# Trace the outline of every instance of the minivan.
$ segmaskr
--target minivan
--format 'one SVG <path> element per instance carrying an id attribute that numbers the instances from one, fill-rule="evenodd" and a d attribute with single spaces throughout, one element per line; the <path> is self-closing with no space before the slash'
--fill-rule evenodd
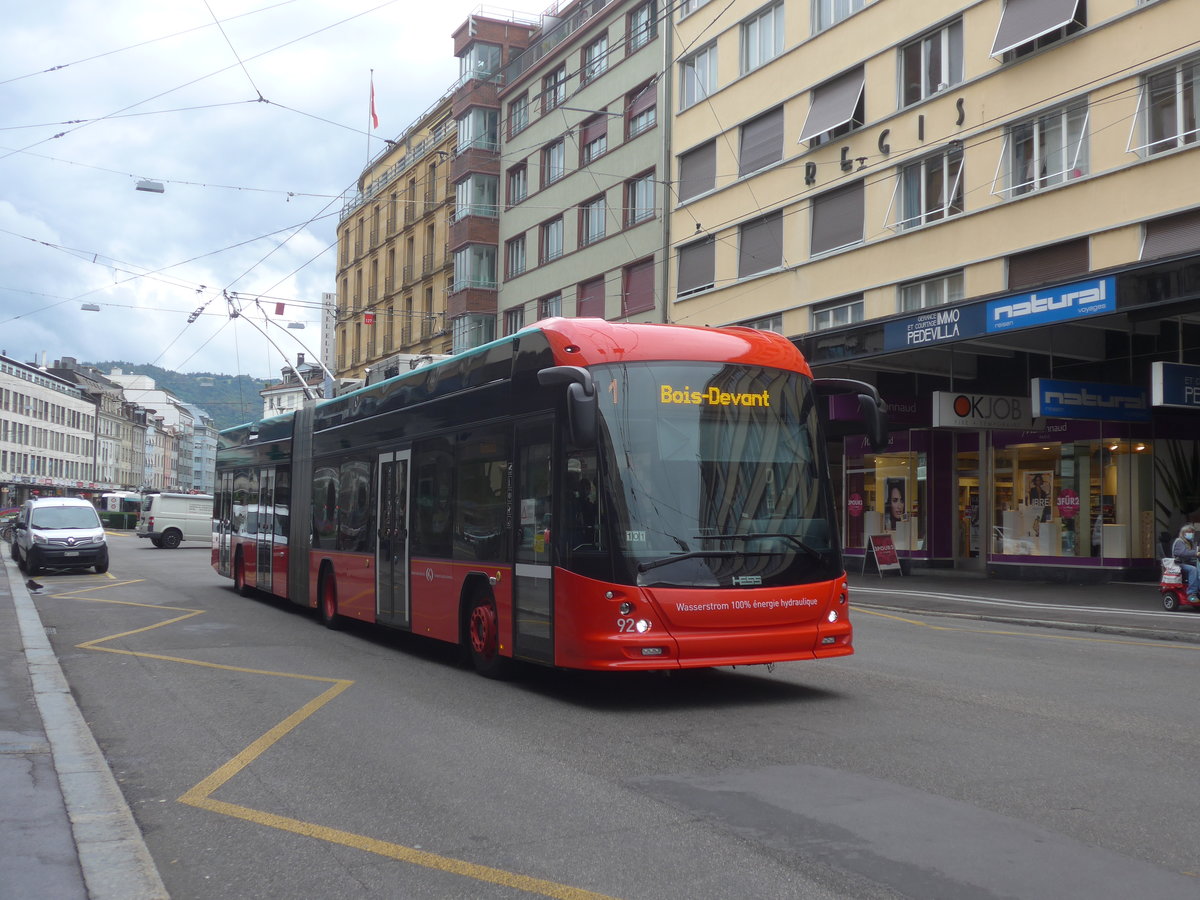
<path id="1" fill-rule="evenodd" d="M 211 545 L 212 529 L 213 496 L 209 494 L 167 493 L 148 494 L 143 500 L 136 528 L 137 537 L 150 540 L 155 547 L 173 549 L 179 546 L 182 541 L 202 541 Z"/>
<path id="2" fill-rule="evenodd" d="M 98 574 L 108 572 L 109 555 L 105 532 L 95 507 L 89 501 L 76 497 L 45 497 L 26 500 L 16 521 L 11 554 L 17 565 L 31 577 L 45 569 L 93 567 Z"/>

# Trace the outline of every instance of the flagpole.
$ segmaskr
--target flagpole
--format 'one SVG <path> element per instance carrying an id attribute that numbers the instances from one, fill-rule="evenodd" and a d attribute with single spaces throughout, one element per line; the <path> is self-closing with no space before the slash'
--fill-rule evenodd
<path id="1" fill-rule="evenodd" d="M 375 117 L 374 106 L 373 67 L 370 71 L 370 89 L 369 98 L 368 121 L 366 144 L 366 163 L 369 165 L 371 157 L 370 145 L 372 126 Z"/>

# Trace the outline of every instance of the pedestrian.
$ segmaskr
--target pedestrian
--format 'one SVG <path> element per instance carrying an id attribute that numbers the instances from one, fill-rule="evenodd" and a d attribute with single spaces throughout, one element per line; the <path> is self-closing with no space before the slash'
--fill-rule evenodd
<path id="1" fill-rule="evenodd" d="M 1172 554 L 1175 560 L 1179 564 L 1186 579 L 1188 598 L 1188 602 L 1195 603 L 1200 592 L 1200 565 L 1197 560 L 1197 548 L 1194 522 L 1185 523 L 1180 529 L 1179 534 L 1172 546 Z"/>

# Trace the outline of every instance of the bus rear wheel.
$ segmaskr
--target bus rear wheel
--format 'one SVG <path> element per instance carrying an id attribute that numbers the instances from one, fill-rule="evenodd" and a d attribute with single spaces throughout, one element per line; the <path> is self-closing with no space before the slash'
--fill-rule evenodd
<path id="1" fill-rule="evenodd" d="M 250 595 L 251 591 L 247 584 L 245 570 L 244 558 L 240 549 L 235 558 L 233 569 L 234 586 L 238 594 L 245 597 Z"/>
<path id="2" fill-rule="evenodd" d="M 321 576 L 318 591 L 318 614 L 323 625 L 332 630 L 337 630 L 342 627 L 343 619 L 338 613 L 336 582 L 331 573 L 327 572 Z"/>
<path id="3" fill-rule="evenodd" d="M 467 619 L 467 642 L 472 664 L 478 673 L 490 678 L 502 678 L 508 674 L 510 661 L 500 654 L 500 633 L 498 617 L 494 600 L 491 596 L 477 594 L 471 602 Z"/>

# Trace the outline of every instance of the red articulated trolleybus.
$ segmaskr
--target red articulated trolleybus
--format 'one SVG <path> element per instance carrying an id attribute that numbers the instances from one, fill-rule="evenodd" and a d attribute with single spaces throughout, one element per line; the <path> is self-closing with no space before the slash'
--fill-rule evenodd
<path id="1" fill-rule="evenodd" d="M 316 610 L 329 627 L 352 618 L 459 644 L 482 674 L 497 675 L 513 660 L 585 670 L 642 670 L 758 664 L 849 655 L 853 652 L 848 596 L 821 422 L 829 393 L 858 393 L 863 427 L 877 446 L 887 440 L 883 404 L 875 388 L 857 381 L 814 378 L 799 351 L 782 336 L 741 327 L 703 328 L 559 318 L 544 320 L 506 338 L 335 398 L 309 403 L 294 412 L 222 431 L 218 450 L 213 566 L 244 594 L 256 589 Z"/>

